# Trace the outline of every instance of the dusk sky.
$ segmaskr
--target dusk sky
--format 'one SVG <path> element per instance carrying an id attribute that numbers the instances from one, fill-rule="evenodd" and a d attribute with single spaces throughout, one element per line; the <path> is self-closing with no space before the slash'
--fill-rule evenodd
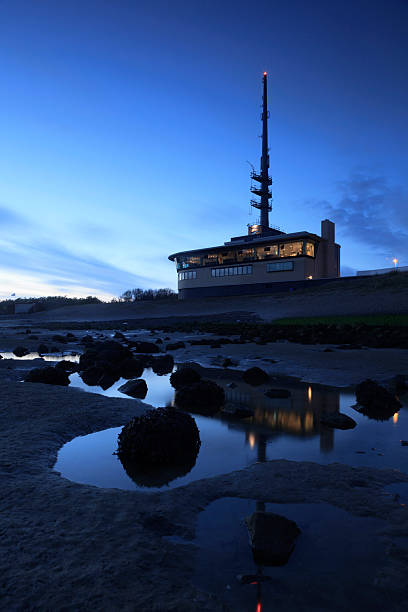
<path id="1" fill-rule="evenodd" d="M 256 221 L 255 210 L 249 216 L 249 161 L 258 169 L 261 150 L 260 104 L 263 70 L 268 71 L 270 158 L 274 200 L 270 222 L 286 232 L 305 231 L 320 233 L 320 219 L 329 218 L 336 222 L 336 239 L 341 245 L 342 273 L 391 266 L 393 257 L 408 266 L 408 2 L 404 0 L 247 1 L 41 0 L 1 0 L 0 5 L 0 60 L 1 74 L 0 125 L 0 298 L 47 295 L 114 297 L 131 288 L 176 287 L 176 272 L 167 255 L 176 251 L 211 246 L 245 233 L 247 223 Z"/>

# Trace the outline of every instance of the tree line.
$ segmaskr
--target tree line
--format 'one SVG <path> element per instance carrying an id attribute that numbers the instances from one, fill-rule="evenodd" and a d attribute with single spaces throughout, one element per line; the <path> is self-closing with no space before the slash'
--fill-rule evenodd
<path id="1" fill-rule="evenodd" d="M 170 299 L 177 299 L 178 296 L 176 292 L 169 288 L 152 289 L 148 289 L 134 288 L 136 289 L 127 290 L 119 296 L 119 301 L 124 302 L 131 303 L 129 302 L 144 301 Z"/>
<path id="2" fill-rule="evenodd" d="M 0 301 L 0 314 L 14 314 L 15 310 L 15 304 L 26 304 L 28 303 L 33 304 L 33 312 L 37 312 L 49 310 L 70 305 L 78 305 L 102 303 L 103 301 L 93 296 L 88 296 L 84 298 L 72 298 L 65 296 L 44 296 L 42 297 L 20 298 L 12 299 L 8 299 Z"/>

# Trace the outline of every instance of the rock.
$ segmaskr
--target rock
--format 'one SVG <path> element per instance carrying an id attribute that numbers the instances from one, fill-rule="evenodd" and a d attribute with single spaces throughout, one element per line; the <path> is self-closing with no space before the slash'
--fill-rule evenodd
<path id="1" fill-rule="evenodd" d="M 28 354 L 29 354 L 30 351 L 25 347 L 21 346 L 17 346 L 13 351 L 13 354 L 17 356 L 18 357 L 22 357 Z"/>
<path id="2" fill-rule="evenodd" d="M 163 340 L 161 338 L 157 338 L 159 339 L 156 339 L 155 343 L 158 344 L 162 344 L 163 342 Z"/>
<path id="3" fill-rule="evenodd" d="M 283 398 L 288 398 L 291 396 L 291 392 L 287 389 L 281 389 L 271 388 L 265 392 L 265 395 L 270 398 Z"/>
<path id="4" fill-rule="evenodd" d="M 320 423 L 326 426 L 333 428 L 342 429 L 342 430 L 355 428 L 357 424 L 356 421 L 347 415 L 342 413 L 334 413 L 332 414 L 324 414 L 320 415 Z"/>
<path id="5" fill-rule="evenodd" d="M 181 341 L 177 341 L 179 342 L 170 343 L 166 345 L 166 351 L 173 350 L 177 350 L 183 348 L 185 348 L 185 342 Z"/>
<path id="6" fill-rule="evenodd" d="M 94 344 L 94 340 L 92 336 L 88 334 L 86 334 L 86 335 L 82 337 L 81 342 L 83 345 L 87 346 L 91 344 Z"/>
<path id="7" fill-rule="evenodd" d="M 227 368 L 231 366 L 236 365 L 236 362 L 235 362 L 229 358 L 225 358 L 222 364 L 223 369 L 224 368 Z"/>
<path id="8" fill-rule="evenodd" d="M 159 348 L 156 343 L 153 343 L 141 341 L 135 341 L 137 342 L 133 342 L 129 343 L 136 353 L 145 353 L 149 354 L 161 352 L 160 346 Z"/>
<path id="9" fill-rule="evenodd" d="M 195 420 L 188 414 L 172 407 L 148 410 L 143 415 L 134 418 L 124 427 L 118 437 L 118 448 L 117 453 L 121 460 L 125 459 L 139 465 L 159 466 L 188 465 L 195 462 L 201 443 L 198 429 Z"/>
<path id="10" fill-rule="evenodd" d="M 93 342 L 91 347 L 86 350 L 80 357 L 79 366 L 80 371 L 83 372 L 95 367 L 107 373 L 115 375 L 119 378 L 122 374 L 122 369 L 126 373 L 134 376 L 132 368 L 137 369 L 136 374 L 140 371 L 140 365 L 133 362 L 134 357 L 130 349 L 113 340 Z"/>
<path id="11" fill-rule="evenodd" d="M 122 333 L 118 331 L 117 330 L 113 336 L 114 339 L 125 341 L 126 340 L 126 336 Z"/>
<path id="12" fill-rule="evenodd" d="M 408 440 L 401 440 L 401 446 L 408 446 Z"/>
<path id="13" fill-rule="evenodd" d="M 245 382 L 250 385 L 257 386 L 266 383 L 269 379 L 269 375 L 265 371 L 258 367 L 252 367 L 243 372 L 242 376 Z"/>
<path id="14" fill-rule="evenodd" d="M 177 406 L 186 410 L 206 415 L 214 415 L 224 403 L 225 399 L 224 390 L 214 382 L 210 381 L 200 380 L 200 381 L 181 388 L 176 391 L 175 402 Z"/>
<path id="15" fill-rule="evenodd" d="M 136 398 L 144 399 L 147 395 L 148 389 L 145 379 L 133 379 L 135 380 L 130 380 L 125 383 L 118 388 L 120 392 L 130 396 Z"/>
<path id="16" fill-rule="evenodd" d="M 394 376 L 391 380 L 389 386 L 391 391 L 397 394 L 399 393 L 403 393 L 408 390 L 408 375 L 399 374 L 399 375 Z"/>
<path id="17" fill-rule="evenodd" d="M 170 383 L 176 390 L 180 389 L 185 386 L 187 386 L 200 381 L 202 376 L 194 369 L 190 367 L 186 366 L 182 366 L 172 373 L 170 377 Z"/>
<path id="18" fill-rule="evenodd" d="M 3 359 L 2 355 L 0 355 L 0 360 Z"/>
<path id="19" fill-rule="evenodd" d="M 68 375 L 65 371 L 60 368 L 50 366 L 40 368 L 35 368 L 29 371 L 25 377 L 24 381 L 27 382 L 37 383 L 41 383 L 66 386 L 69 385 L 69 379 Z"/>
<path id="20" fill-rule="evenodd" d="M 42 343 L 37 346 L 37 351 L 40 355 L 43 354 L 48 353 L 48 346 L 43 343 Z"/>
<path id="21" fill-rule="evenodd" d="M 67 342 L 67 340 L 66 336 L 61 335 L 57 334 L 55 335 L 53 335 L 51 339 L 55 342 L 63 344 Z"/>
<path id="22" fill-rule="evenodd" d="M 26 329 L 25 332 L 25 334 L 31 334 L 31 330 L 30 329 Z"/>
<path id="23" fill-rule="evenodd" d="M 79 370 L 79 365 L 78 363 L 66 360 L 62 360 L 56 364 L 55 367 L 56 368 L 68 373 L 78 372 Z"/>
<path id="24" fill-rule="evenodd" d="M 120 374 L 123 378 L 128 379 L 139 378 L 142 376 L 144 369 L 144 364 L 143 360 L 138 358 L 128 357 L 121 362 L 120 367 Z"/>
<path id="25" fill-rule="evenodd" d="M 174 359 L 172 355 L 166 353 L 166 355 L 155 357 L 153 358 L 151 366 L 154 373 L 160 376 L 163 375 L 168 374 L 172 372 L 174 367 Z"/>
<path id="26" fill-rule="evenodd" d="M 300 533 L 300 530 L 295 522 L 284 517 L 273 513 L 256 511 L 250 516 L 245 519 L 249 534 L 254 561 L 257 565 L 278 566 L 285 565 L 294 549 L 296 539 Z"/>
<path id="27" fill-rule="evenodd" d="M 76 336 L 73 333 L 69 332 L 65 336 L 68 341 L 73 341 L 77 340 Z"/>
<path id="28" fill-rule="evenodd" d="M 367 379 L 356 386 L 356 399 L 362 413 L 371 418 L 379 420 L 386 420 L 392 417 L 394 413 L 398 411 L 401 407 L 400 401 L 389 391 L 385 387 L 370 379 Z"/>

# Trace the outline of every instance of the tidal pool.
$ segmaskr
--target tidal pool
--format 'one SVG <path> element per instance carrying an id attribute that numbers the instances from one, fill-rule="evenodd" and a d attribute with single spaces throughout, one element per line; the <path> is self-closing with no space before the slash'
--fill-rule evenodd
<path id="1" fill-rule="evenodd" d="M 384 545 L 376 534 L 383 526 L 383 520 L 365 517 L 356 517 L 345 511 L 325 503 L 317 504 L 292 504 L 262 503 L 251 499 L 223 498 L 209 504 L 199 515 L 195 539 L 191 542 L 197 547 L 192 581 L 200 588 L 220 595 L 230 608 L 239 612 L 270 610 L 288 611 L 347 610 L 353 601 L 353 609 L 385 610 L 389 601 L 373 586 L 376 572 L 384 562 Z M 296 540 L 295 548 L 286 565 L 279 567 L 268 567 L 255 564 L 244 519 L 256 510 L 276 513 L 296 522 L 301 531 Z M 349 574 L 352 563 L 352 580 Z"/>
<path id="2" fill-rule="evenodd" d="M 284 384 L 280 382 L 264 387 L 252 387 L 242 382 L 235 382 L 232 389 L 226 372 L 225 379 L 216 381 L 225 389 L 228 407 L 245 406 L 253 409 L 255 416 L 245 419 L 230 418 L 223 414 L 210 418 L 193 414 L 200 432 L 201 446 L 195 466 L 187 473 L 167 472 L 151 474 L 128 475 L 115 454 L 120 427 L 106 430 L 75 438 L 61 448 L 55 468 L 64 477 L 76 482 L 111 488 L 152 491 L 181 486 L 194 480 L 230 472 L 260 461 L 275 459 L 287 459 L 299 461 L 313 461 L 324 464 L 339 462 L 355 466 L 369 466 L 405 470 L 408 458 L 408 447 L 401 446 L 401 439 L 408 440 L 408 412 L 406 404 L 388 421 L 372 420 L 351 408 L 355 401 L 354 393 L 333 388 L 299 383 Z M 149 368 L 143 374 L 149 389 L 145 402 L 156 407 L 173 404 L 174 391 L 169 382 L 169 375 L 158 376 Z M 339 410 L 355 419 L 357 428 L 345 431 L 332 429 L 319 424 L 319 416 L 323 413 L 335 413 Z M 117 390 L 125 381 L 121 380 L 104 392 L 98 387 L 87 387 L 78 374 L 72 374 L 71 385 L 113 397 L 126 397 Z M 290 390 L 290 397 L 282 399 L 270 399 L 263 394 L 267 387 L 283 388 Z"/>

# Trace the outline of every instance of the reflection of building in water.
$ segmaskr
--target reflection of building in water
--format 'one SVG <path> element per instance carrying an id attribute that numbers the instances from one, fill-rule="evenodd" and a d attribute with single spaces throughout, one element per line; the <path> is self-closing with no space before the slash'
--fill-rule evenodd
<path id="1" fill-rule="evenodd" d="M 323 453 L 332 450 L 334 443 L 334 431 L 330 428 L 320 425 L 320 415 L 325 414 L 334 414 L 339 412 L 339 391 L 308 385 L 296 387 L 290 390 L 291 394 L 290 398 L 269 398 L 261 391 L 255 390 L 251 391 L 225 388 L 227 402 L 244 407 L 252 408 L 254 415 L 239 426 L 244 426 L 246 430 L 246 440 L 251 448 L 258 447 L 258 460 L 263 461 L 266 457 L 266 445 L 267 439 L 279 433 L 287 434 L 300 437 L 312 437 L 320 434 L 320 448 Z"/>

